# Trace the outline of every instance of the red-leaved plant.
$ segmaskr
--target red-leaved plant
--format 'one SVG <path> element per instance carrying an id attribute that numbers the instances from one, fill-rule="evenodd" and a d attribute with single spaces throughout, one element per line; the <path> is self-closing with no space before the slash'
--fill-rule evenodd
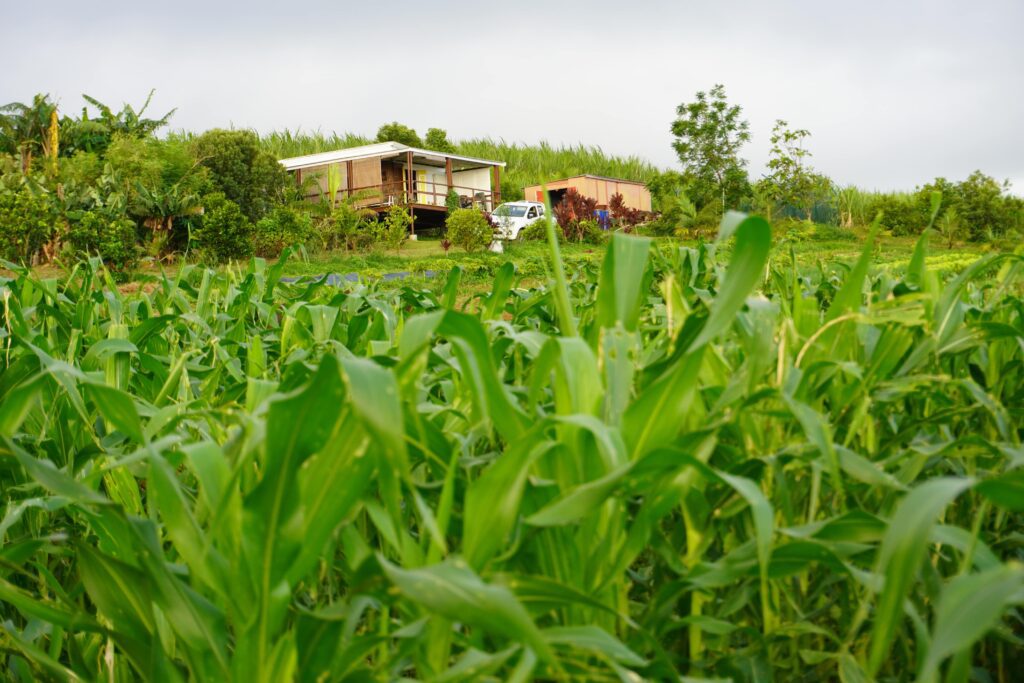
<path id="1" fill-rule="evenodd" d="M 581 240 L 583 231 L 579 228 L 581 221 L 594 219 L 597 205 L 596 199 L 583 196 L 574 188 L 569 188 L 559 203 L 553 209 L 553 214 L 566 239 L 577 241 Z"/>
<path id="2" fill-rule="evenodd" d="M 609 212 L 613 225 L 627 233 L 631 233 L 636 225 L 647 220 L 648 213 L 637 209 L 625 206 L 624 198 L 621 193 L 616 193 L 609 198 Z"/>

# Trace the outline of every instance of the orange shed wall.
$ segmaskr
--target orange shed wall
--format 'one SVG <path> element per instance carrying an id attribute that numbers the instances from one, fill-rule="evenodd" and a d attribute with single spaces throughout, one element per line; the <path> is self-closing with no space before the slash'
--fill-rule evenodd
<path id="1" fill-rule="evenodd" d="M 649 190 L 644 186 L 632 183 L 622 183 L 611 180 L 605 180 L 581 176 L 547 184 L 547 190 L 558 190 L 573 187 L 584 196 L 596 199 L 599 206 L 606 207 L 610 198 L 617 192 L 622 194 L 626 207 L 647 211 L 651 211 L 651 199 Z M 524 188 L 524 199 L 528 201 L 544 201 L 541 192 L 541 185 L 532 185 Z"/>

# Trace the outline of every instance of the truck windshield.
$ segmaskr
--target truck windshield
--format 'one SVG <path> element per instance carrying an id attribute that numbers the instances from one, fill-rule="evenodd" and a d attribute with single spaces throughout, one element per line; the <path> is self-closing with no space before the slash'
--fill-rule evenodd
<path id="1" fill-rule="evenodd" d="M 496 209 L 495 213 L 501 217 L 521 217 L 525 216 L 527 209 L 525 206 L 501 205 Z"/>

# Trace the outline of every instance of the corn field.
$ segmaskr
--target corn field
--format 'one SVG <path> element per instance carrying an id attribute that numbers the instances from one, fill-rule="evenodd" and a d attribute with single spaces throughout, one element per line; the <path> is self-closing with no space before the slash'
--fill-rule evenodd
<path id="1" fill-rule="evenodd" d="M 121 293 L 98 261 L 82 263 L 64 279 L 39 279 L 26 270 L 0 280 L 0 458 L 4 508 L 0 522 L 0 644 L 9 680 L 306 681 L 700 681 L 1014 681 L 1024 672 L 1024 446 L 1024 307 L 1021 256 L 990 254 L 948 280 L 927 269 L 924 239 L 901 272 L 872 269 L 870 240 L 858 261 L 807 274 L 771 247 L 769 224 L 753 216 L 726 224 L 718 243 L 683 248 L 616 234 L 602 262 L 565 276 L 553 242 L 551 284 L 521 289 L 511 263 L 500 270 L 489 292 L 463 301 L 456 268 L 442 289 L 282 282 L 283 261 L 210 271 L 187 265 L 132 293 Z"/>

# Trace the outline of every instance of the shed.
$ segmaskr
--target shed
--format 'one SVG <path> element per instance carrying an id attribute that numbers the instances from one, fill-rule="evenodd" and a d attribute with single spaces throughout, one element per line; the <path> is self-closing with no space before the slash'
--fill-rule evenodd
<path id="1" fill-rule="evenodd" d="M 545 184 L 550 196 L 550 201 L 553 206 L 559 202 L 570 187 L 582 195 L 597 200 L 597 209 L 607 209 L 610 198 L 617 193 L 622 195 L 625 207 L 647 212 L 652 210 L 651 196 L 650 192 L 644 183 L 635 181 L 585 174 L 564 179 L 552 181 Z M 542 185 L 524 187 L 524 199 L 532 201 L 544 201 Z"/>

